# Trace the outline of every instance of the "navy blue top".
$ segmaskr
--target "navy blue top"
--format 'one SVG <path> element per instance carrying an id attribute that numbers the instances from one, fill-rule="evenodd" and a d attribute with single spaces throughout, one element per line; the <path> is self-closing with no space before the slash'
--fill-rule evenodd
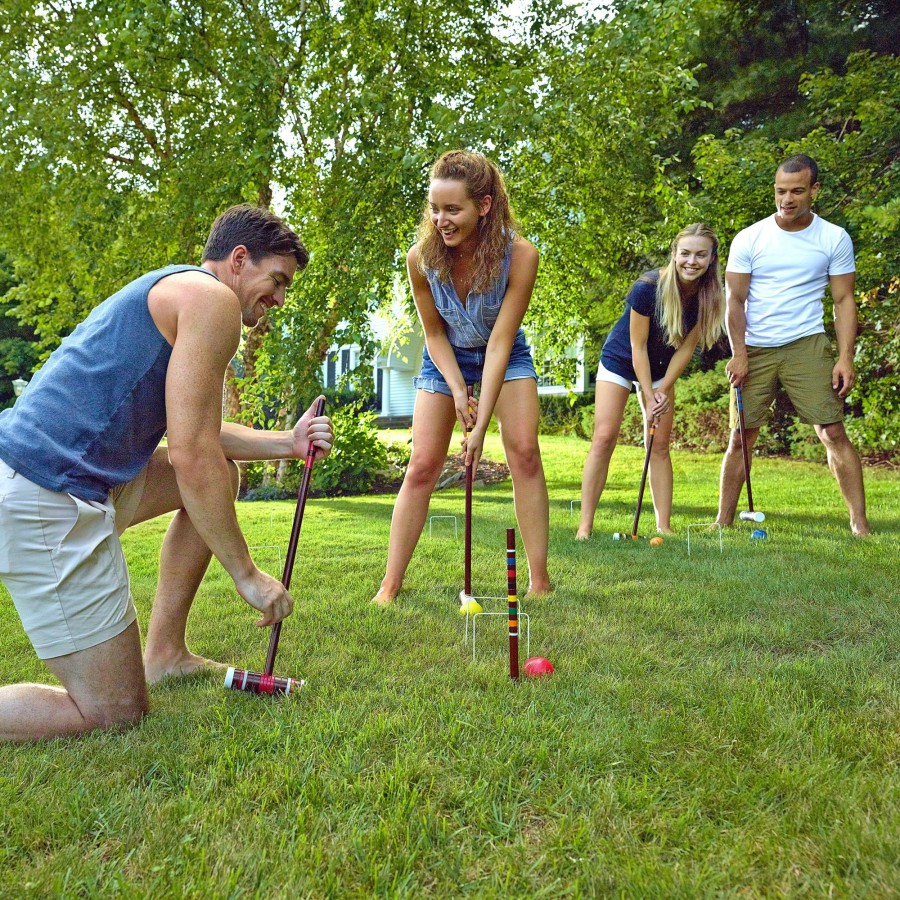
<path id="1" fill-rule="evenodd" d="M 0 413 L 0 459 L 33 482 L 49 490 L 72 494 L 84 500 L 105 501 L 112 486 L 132 480 L 146 465 L 166 430 L 165 381 L 172 348 L 155 325 L 147 305 L 150 288 L 168 275 L 186 271 L 211 272 L 194 266 L 180 265 L 153 271 L 135 280 L 97 306 L 58 347 L 34 377 L 13 408 Z"/>
<path id="2" fill-rule="evenodd" d="M 601 351 L 601 362 L 606 369 L 629 381 L 638 381 L 633 365 L 630 335 L 630 315 L 632 310 L 650 319 L 650 327 L 647 346 L 652 382 L 663 378 L 676 349 L 666 343 L 664 332 L 656 314 L 656 290 L 659 270 L 652 270 L 641 277 L 654 279 L 652 284 L 640 279 L 634 283 L 626 299 L 624 313 L 612 328 Z M 687 335 L 696 325 L 698 314 L 697 296 L 694 295 L 683 308 L 683 334 Z"/>

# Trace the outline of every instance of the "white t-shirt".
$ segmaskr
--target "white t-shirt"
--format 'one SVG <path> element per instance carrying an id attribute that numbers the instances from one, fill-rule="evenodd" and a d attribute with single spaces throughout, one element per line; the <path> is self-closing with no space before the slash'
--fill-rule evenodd
<path id="1" fill-rule="evenodd" d="M 776 347 L 813 334 L 824 332 L 823 299 L 829 276 L 847 274 L 855 271 L 852 241 L 845 230 L 814 215 L 812 223 L 800 232 L 789 232 L 779 228 L 774 214 L 737 233 L 731 245 L 726 270 L 732 272 L 752 275 L 746 307 L 746 345 L 756 347 Z"/>

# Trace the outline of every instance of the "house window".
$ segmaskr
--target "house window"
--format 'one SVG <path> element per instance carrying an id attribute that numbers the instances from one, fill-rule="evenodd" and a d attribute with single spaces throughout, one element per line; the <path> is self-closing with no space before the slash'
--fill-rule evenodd
<path id="1" fill-rule="evenodd" d="M 325 387 L 330 388 L 335 387 L 336 381 L 336 354 L 328 355 L 326 366 L 326 370 Z"/>
<path id="2" fill-rule="evenodd" d="M 341 350 L 341 374 L 343 375 L 348 373 L 351 368 L 351 350 L 348 348 Z"/>

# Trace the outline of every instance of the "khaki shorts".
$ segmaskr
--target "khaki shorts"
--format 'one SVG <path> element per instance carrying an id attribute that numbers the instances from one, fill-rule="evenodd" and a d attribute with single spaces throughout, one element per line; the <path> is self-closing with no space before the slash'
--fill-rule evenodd
<path id="1" fill-rule="evenodd" d="M 140 501 L 146 479 L 146 469 L 131 482 L 115 489 L 105 503 L 82 500 L 71 495 L 50 491 L 38 486 L 0 461 L 0 577 L 9 591 L 28 636 L 41 660 L 56 657 L 93 647 L 122 633 L 136 618 L 126 565 L 118 536 L 131 523 Z"/>
<path id="2" fill-rule="evenodd" d="M 800 419 L 804 424 L 825 425 L 842 421 L 844 416 L 843 401 L 832 387 L 832 373 L 835 362 L 829 338 L 823 332 L 802 338 L 780 347 L 748 347 L 749 373 L 742 390 L 746 428 L 757 428 L 764 424 L 779 385 L 784 388 Z M 731 389 L 730 420 L 732 431 L 738 427 L 735 392 Z"/>

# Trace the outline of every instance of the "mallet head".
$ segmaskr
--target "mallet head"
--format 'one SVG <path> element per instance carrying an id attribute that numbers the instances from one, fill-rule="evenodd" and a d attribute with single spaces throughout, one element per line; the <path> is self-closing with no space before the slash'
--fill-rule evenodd
<path id="1" fill-rule="evenodd" d="M 616 541 L 637 540 L 643 539 L 641 535 L 634 535 L 626 533 L 617 532 L 612 534 L 612 539 Z"/>
<path id="2" fill-rule="evenodd" d="M 744 521 L 761 522 L 765 521 L 765 515 L 763 512 L 755 511 L 742 511 L 739 515 L 740 520 Z"/>
<path id="3" fill-rule="evenodd" d="M 226 673 L 224 684 L 226 688 L 258 694 L 289 694 L 303 686 L 304 682 L 300 679 L 296 679 L 256 673 L 229 667 Z"/>

